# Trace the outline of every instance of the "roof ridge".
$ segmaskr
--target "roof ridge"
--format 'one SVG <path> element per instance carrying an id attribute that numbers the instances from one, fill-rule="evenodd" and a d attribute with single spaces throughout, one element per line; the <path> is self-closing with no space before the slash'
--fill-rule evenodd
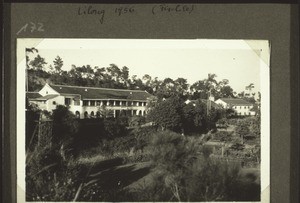
<path id="1" fill-rule="evenodd" d="M 219 98 L 222 99 L 226 99 L 237 100 L 241 100 L 246 101 L 245 99 L 241 98 Z M 247 101 L 247 102 L 248 102 L 249 101 Z"/>
<path id="2" fill-rule="evenodd" d="M 68 87 L 83 88 L 97 89 L 112 90 L 127 91 L 143 92 L 147 92 L 145 91 L 141 90 L 137 90 L 121 89 L 108 88 L 96 87 L 91 87 L 87 86 L 89 87 L 83 86 L 79 86 L 65 85 L 61 85 L 49 84 L 49 86 L 61 86 Z"/>
<path id="3" fill-rule="evenodd" d="M 240 98 L 220 98 L 220 100 L 224 100 L 222 101 L 229 103 L 231 102 L 227 100 L 230 100 L 235 103 L 240 103 L 242 101 L 243 104 L 246 105 L 254 105 L 252 103 L 244 99 Z M 234 102 L 235 101 L 237 102 Z"/>

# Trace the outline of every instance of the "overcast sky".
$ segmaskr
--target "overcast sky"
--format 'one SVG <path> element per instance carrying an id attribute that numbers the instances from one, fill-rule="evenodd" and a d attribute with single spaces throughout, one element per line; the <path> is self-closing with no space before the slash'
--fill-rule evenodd
<path id="1" fill-rule="evenodd" d="M 128 66 L 130 76 L 135 75 L 141 78 L 143 75 L 148 74 L 152 77 L 157 77 L 161 79 L 168 77 L 175 79 L 182 77 L 187 79 L 189 84 L 192 84 L 207 77 L 208 73 L 213 73 L 217 75 L 217 80 L 228 79 L 231 87 L 237 92 L 243 91 L 248 84 L 255 83 L 254 93 L 260 90 L 260 61 L 259 51 L 251 49 L 249 45 L 243 40 L 141 40 L 107 39 L 98 40 L 70 39 L 44 39 L 35 47 L 39 50 L 39 54 L 44 57 L 49 66 L 58 54 L 64 62 L 63 70 L 69 70 L 72 64 L 77 66 L 88 65 L 102 67 L 106 67 L 110 64 L 116 64 L 120 69 L 124 66 Z"/>

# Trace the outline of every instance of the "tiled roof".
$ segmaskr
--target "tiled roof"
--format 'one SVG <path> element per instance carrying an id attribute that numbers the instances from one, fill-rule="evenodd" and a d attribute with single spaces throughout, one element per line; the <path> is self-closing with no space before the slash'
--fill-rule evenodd
<path id="1" fill-rule="evenodd" d="M 236 98 L 220 98 L 220 100 L 221 100 L 227 103 L 227 104 L 234 105 L 250 106 L 252 106 L 254 105 L 249 102 L 242 99 Z"/>
<path id="2" fill-rule="evenodd" d="M 56 91 L 61 94 L 66 94 L 81 95 L 81 99 L 114 99 L 135 100 L 148 100 L 146 99 L 153 96 L 146 91 L 136 90 L 114 89 L 106 88 L 88 87 L 76 86 L 56 85 L 48 85 Z"/>
<path id="3" fill-rule="evenodd" d="M 212 102 L 210 103 L 212 107 L 216 108 L 220 108 L 220 105 L 214 102 L 214 101 L 210 101 Z M 199 99 L 201 102 L 207 104 L 208 100 L 206 99 Z M 196 100 L 187 100 L 189 101 L 185 103 L 195 103 L 198 101 Z"/>
<path id="4" fill-rule="evenodd" d="M 29 99 L 33 99 L 38 98 L 43 96 L 38 93 L 40 92 L 26 92 L 26 97 Z"/>
<path id="5" fill-rule="evenodd" d="M 210 103 L 212 107 L 216 108 L 220 108 L 220 105 L 214 102 L 214 101 L 210 101 L 212 102 Z M 209 101 L 206 99 L 200 99 L 203 103 L 207 103 Z"/>
<path id="6" fill-rule="evenodd" d="M 60 95 L 48 94 L 50 95 L 46 95 L 42 97 L 43 96 L 36 98 L 30 100 L 42 101 L 45 101 L 56 97 Z"/>

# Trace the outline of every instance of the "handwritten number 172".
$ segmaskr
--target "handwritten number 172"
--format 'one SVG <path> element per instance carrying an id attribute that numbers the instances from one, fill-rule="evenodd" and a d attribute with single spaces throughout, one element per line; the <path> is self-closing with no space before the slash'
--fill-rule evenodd
<path id="1" fill-rule="evenodd" d="M 21 28 L 16 34 L 18 35 L 19 34 L 22 32 L 26 32 L 28 30 L 32 33 L 36 31 L 37 32 L 44 32 L 44 27 L 43 23 L 37 23 L 29 22 L 31 23 L 27 23 L 22 27 Z"/>

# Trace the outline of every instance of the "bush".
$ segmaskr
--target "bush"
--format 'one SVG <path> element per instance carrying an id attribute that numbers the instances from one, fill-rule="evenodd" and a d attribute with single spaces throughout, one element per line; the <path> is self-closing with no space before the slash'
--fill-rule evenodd
<path id="1" fill-rule="evenodd" d="M 38 107 L 38 106 L 34 104 L 29 104 L 31 105 L 27 105 L 26 118 L 26 150 L 33 150 L 33 147 L 34 145 L 37 141 L 36 137 L 33 136 L 36 134 L 37 128 L 38 127 L 37 125 L 40 115 L 41 111 Z"/>
<path id="2" fill-rule="evenodd" d="M 86 167 L 82 165 L 77 164 L 75 160 L 70 157 L 66 162 L 59 152 L 59 146 L 51 145 L 51 141 L 46 144 L 37 145 L 34 150 L 27 152 L 26 163 L 26 201 L 72 201 L 80 184 L 83 180 L 87 171 Z"/>
<path id="3" fill-rule="evenodd" d="M 213 134 L 213 140 L 215 140 L 223 142 L 228 142 L 232 141 L 232 133 L 230 133 L 226 131 L 217 131 L 217 132 Z"/>
<path id="4" fill-rule="evenodd" d="M 129 120 L 129 127 L 137 127 L 143 125 L 141 124 L 145 124 L 146 120 L 145 122 L 145 117 L 143 116 L 132 116 Z"/>
<path id="5" fill-rule="evenodd" d="M 208 158 L 203 160 L 199 159 L 192 163 L 190 170 L 186 173 L 186 185 L 184 197 L 189 201 L 226 201 L 232 197 L 232 190 L 237 182 L 239 170 L 239 166 L 216 160 Z"/>
<path id="6" fill-rule="evenodd" d="M 231 195 L 230 190 L 234 185 L 238 177 L 239 167 L 215 160 L 210 157 L 211 151 L 202 146 L 196 145 L 183 136 L 169 131 L 164 132 L 160 132 L 154 135 L 151 143 L 150 150 L 152 153 L 150 157 L 155 171 L 159 171 L 160 182 L 153 181 L 150 186 L 146 187 L 145 189 L 147 193 L 157 193 L 163 197 L 168 196 L 166 199 L 174 201 L 206 201 L 227 200 Z M 157 191 L 150 191 L 152 187 Z M 164 199 L 159 199 L 156 201 L 164 201 Z"/>
<path id="7" fill-rule="evenodd" d="M 112 138 L 124 136 L 127 134 L 126 131 L 126 121 L 125 121 L 121 119 L 109 118 L 105 118 L 103 122 L 104 122 L 104 129 L 107 136 L 107 137 Z"/>
<path id="8" fill-rule="evenodd" d="M 195 156 L 196 150 L 192 143 L 188 142 L 188 139 L 181 135 L 170 131 L 161 131 L 153 135 L 150 145 L 150 151 L 152 151 L 151 158 L 154 165 L 163 167 L 167 167 L 166 170 L 171 170 L 175 168 L 185 168 L 185 163 Z"/>
<path id="9" fill-rule="evenodd" d="M 148 127 L 144 127 L 134 128 L 131 132 L 130 134 L 136 138 L 136 144 L 135 149 L 138 150 L 142 150 L 151 143 L 150 142 L 150 141 L 152 137 L 157 131 L 156 127 L 150 126 Z"/>
<path id="10" fill-rule="evenodd" d="M 223 128 L 227 128 L 228 126 L 228 120 L 226 118 L 222 118 L 218 120 L 216 124 L 217 126 L 218 127 Z"/>
<path id="11" fill-rule="evenodd" d="M 77 153 L 75 154 L 80 154 L 81 151 L 85 151 L 98 147 L 98 144 L 104 140 L 111 140 L 122 137 L 126 137 L 128 134 L 128 132 L 124 123 L 125 121 L 121 119 L 111 118 L 96 118 L 94 119 L 82 119 L 78 120 L 79 124 L 78 131 L 74 136 L 73 148 L 74 147 Z"/>

